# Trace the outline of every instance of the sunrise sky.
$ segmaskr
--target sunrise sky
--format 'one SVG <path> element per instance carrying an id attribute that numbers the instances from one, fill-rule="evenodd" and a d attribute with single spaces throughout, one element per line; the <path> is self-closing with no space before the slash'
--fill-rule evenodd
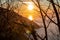
<path id="1" fill-rule="evenodd" d="M 9 3 L 11 3 L 11 1 L 13 1 L 12 5 L 14 5 L 14 7 L 18 5 L 19 6 L 18 8 L 14 10 L 16 12 L 18 13 L 19 12 L 20 14 L 23 15 L 23 16 L 28 18 L 29 16 L 33 16 L 34 19 L 38 18 L 40 14 L 39 14 L 39 12 L 35 11 L 39 9 L 31 2 L 31 0 L 20 0 L 20 1 L 24 1 L 25 4 L 21 4 L 21 2 L 19 2 L 19 0 L 9 0 Z M 49 2 L 47 0 L 40 0 L 40 3 L 43 10 L 46 10 L 49 4 Z M 4 3 L 4 2 L 8 1 L 8 0 L 0 0 L 1 1 L 1 3 Z M 51 13 L 52 11 L 49 10 L 48 13 Z M 55 3 L 57 3 L 56 0 L 54 0 Z M 51 9 L 53 8 L 50 5 Z M 57 1 L 60 2 L 60 0 Z M 25 4 L 27 4 L 25 5 Z M 20 10 L 18 11 L 18 10 Z M 22 6 L 21 5 L 22 5 Z"/>

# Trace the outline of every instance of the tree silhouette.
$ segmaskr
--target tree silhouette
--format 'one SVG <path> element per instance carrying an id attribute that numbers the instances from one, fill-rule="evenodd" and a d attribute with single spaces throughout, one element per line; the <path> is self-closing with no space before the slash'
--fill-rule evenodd
<path id="1" fill-rule="evenodd" d="M 60 14 L 59 13 L 60 13 L 59 9 L 60 10 L 60 5 L 58 0 L 56 0 L 56 2 L 54 2 L 54 0 L 45 0 L 50 3 L 49 4 L 47 8 L 45 11 L 44 8 L 42 7 L 43 5 L 41 5 L 40 1 L 41 2 L 41 0 L 29 0 L 33 2 L 33 3 L 38 9 L 34 9 L 34 11 L 36 11 L 38 14 L 41 14 L 39 16 L 40 19 L 42 19 L 43 26 L 40 27 L 39 25 L 37 25 L 34 21 L 31 21 L 24 17 L 22 17 L 21 15 L 18 14 L 17 13 L 13 12 L 15 9 L 18 9 L 17 11 L 18 11 L 19 14 L 19 11 L 21 11 L 18 9 L 19 6 L 18 6 L 19 4 L 17 3 L 17 5 L 16 6 L 11 5 L 11 3 L 13 3 L 14 2 L 14 0 L 11 0 L 11 3 L 9 3 L 9 0 L 3 3 L 3 4 L 1 4 L 1 7 L 3 7 L 5 3 L 6 3 L 7 6 L 6 6 L 6 9 L 0 8 L 0 14 L 1 14 L 0 16 L 1 16 L 0 19 L 1 22 L 0 22 L 0 26 L 1 26 L 0 31 L 1 31 L 1 36 L 0 36 L 2 40 L 5 39 L 5 34 L 7 35 L 6 38 L 7 38 L 6 40 L 12 39 L 11 40 L 20 40 L 21 39 L 21 40 L 29 40 L 30 39 L 30 40 L 38 40 L 39 37 L 41 40 L 49 40 L 49 32 L 51 32 L 53 35 L 58 37 L 57 40 L 60 40 L 58 35 L 60 35 L 60 34 L 57 33 L 57 35 L 53 32 L 53 30 L 51 31 L 51 29 L 50 30 L 48 30 L 51 27 L 51 23 L 54 28 L 57 25 L 59 32 L 60 33 Z M 40 36 L 40 34 L 37 33 L 37 31 L 35 29 L 38 29 L 38 28 L 44 28 L 44 32 L 43 33 L 45 33 L 44 37 Z M 24 5 L 27 5 L 25 3 L 23 3 L 23 1 L 22 0 L 18 0 L 19 2 L 22 2 L 22 4 L 21 5 L 24 4 Z M 27 30 L 32 33 L 26 33 L 26 30 Z M 53 11 L 51 13 L 48 13 L 50 9 L 50 11 Z M 52 37 L 53 39 L 52 40 L 56 40 Z M 32 38 L 30 36 L 32 35 Z M 29 36 L 29 37 L 26 37 L 26 36 Z M 1 0 L 0 1 L 1 2 Z M 7 10 L 7 9 L 9 9 Z M 4 11 L 2 12 L 2 11 Z M 40 16 L 41 15 L 41 17 Z M 38 21 L 39 22 L 39 20 Z M 55 24 L 53 25 L 53 24 Z M 3 34 L 3 33 L 5 33 Z M 10 35 L 8 36 L 8 35 Z M 23 36 L 21 37 L 21 36 Z M 16 38 L 16 37 L 18 37 Z M 56 19 L 55 18 L 56 18 Z M 55 25 L 55 26 L 54 25 Z M 57 29 L 57 28 L 56 28 Z M 24 35 L 25 34 L 25 35 Z M 12 37 L 11 37 L 12 36 Z M 24 38 L 24 39 L 23 39 Z"/>

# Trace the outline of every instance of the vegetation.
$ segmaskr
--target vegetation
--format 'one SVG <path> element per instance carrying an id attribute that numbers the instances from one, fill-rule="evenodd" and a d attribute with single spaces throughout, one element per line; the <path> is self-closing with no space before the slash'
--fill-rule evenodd
<path id="1" fill-rule="evenodd" d="M 21 0 L 17 0 L 17 2 L 13 0 L 7 0 L 4 3 L 2 3 L 2 0 L 0 0 L 0 37 L 1 37 L 1 40 L 7 39 L 6 40 L 38 40 L 38 38 L 40 38 L 40 40 L 45 40 L 46 39 L 46 40 L 60 40 L 59 38 L 60 38 L 59 34 L 60 35 L 60 3 L 59 2 L 60 2 L 60 0 L 45 0 L 45 1 L 47 1 L 48 4 L 47 4 L 47 6 L 45 5 L 45 3 L 44 3 L 44 6 L 43 6 L 43 4 L 42 4 L 44 0 L 27 0 L 32 2 L 35 7 L 34 9 L 31 9 L 31 8 L 33 8 L 33 7 L 30 8 L 28 7 L 29 9 L 31 9 L 30 11 L 32 10 L 34 10 L 34 13 L 37 13 L 37 16 L 39 14 L 39 17 L 41 20 L 38 20 L 38 22 L 42 20 L 42 24 L 43 24 L 43 26 L 41 26 L 41 23 L 40 26 L 36 22 L 34 22 L 35 20 L 32 21 L 32 19 L 30 18 L 31 20 L 27 19 L 26 17 L 24 17 L 24 15 L 23 16 L 21 15 L 22 13 L 24 14 L 26 10 L 24 10 L 23 8 L 28 5 L 24 3 L 24 1 Z M 40 36 L 40 34 L 37 33 L 36 29 L 43 28 L 44 31 L 43 32 L 44 34 L 43 38 L 42 36 Z M 56 39 L 54 39 L 54 37 L 53 37 L 53 39 L 49 39 L 49 34 L 47 34 L 51 32 L 54 36 L 57 36 L 57 38 Z M 57 34 L 55 34 L 55 32 L 52 31 L 55 30 L 58 31 L 56 32 Z M 56 29 L 54 29 L 51 31 L 52 28 L 54 28 L 55 27 Z M 30 12 L 26 12 L 26 13 L 30 13 Z M 24 7 L 21 6 L 24 5 Z M 44 8 L 46 8 L 45 10 Z M 22 11 L 20 9 L 22 9 Z M 49 30 L 49 28 L 51 29 Z M 20 12 L 22 12 L 20 13 Z M 41 3 L 42 2 L 42 3 Z M 43 6 L 43 7 L 42 6 Z M 45 7 L 44 7 L 45 6 Z M 29 14 L 30 15 L 30 14 Z M 35 16 L 35 15 L 34 15 Z M 52 26 L 51 26 L 52 25 Z M 55 25 L 55 26 L 54 26 Z M 50 27 L 51 27 L 51 28 Z M 56 27 L 57 27 L 57 28 Z M 57 29 L 58 29 L 58 30 Z M 32 36 L 31 36 L 32 35 Z"/>

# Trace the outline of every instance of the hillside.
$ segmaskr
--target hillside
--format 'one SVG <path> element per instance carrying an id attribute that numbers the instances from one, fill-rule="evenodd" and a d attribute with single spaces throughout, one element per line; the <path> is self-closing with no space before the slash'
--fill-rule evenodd
<path id="1" fill-rule="evenodd" d="M 13 11 L 2 8 L 0 8 L 0 40 L 21 40 L 19 39 L 24 40 L 30 40 L 26 37 L 27 36 L 23 34 L 25 34 L 25 30 L 23 29 L 27 28 L 31 30 L 30 26 L 33 24 L 33 26 L 36 30 L 36 28 L 40 28 L 39 27 L 35 22 L 31 21 L 26 18 L 22 17 L 23 16 L 16 14 L 18 13 L 13 12 Z"/>

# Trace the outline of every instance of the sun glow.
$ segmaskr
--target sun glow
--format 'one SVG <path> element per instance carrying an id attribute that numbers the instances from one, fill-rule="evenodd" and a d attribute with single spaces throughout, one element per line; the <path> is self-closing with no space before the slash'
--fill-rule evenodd
<path id="1" fill-rule="evenodd" d="M 27 18 L 30 20 L 33 20 L 33 17 L 31 15 Z"/>
<path id="2" fill-rule="evenodd" d="M 33 9 L 33 4 L 31 3 L 28 4 L 28 9 L 31 10 Z"/>

